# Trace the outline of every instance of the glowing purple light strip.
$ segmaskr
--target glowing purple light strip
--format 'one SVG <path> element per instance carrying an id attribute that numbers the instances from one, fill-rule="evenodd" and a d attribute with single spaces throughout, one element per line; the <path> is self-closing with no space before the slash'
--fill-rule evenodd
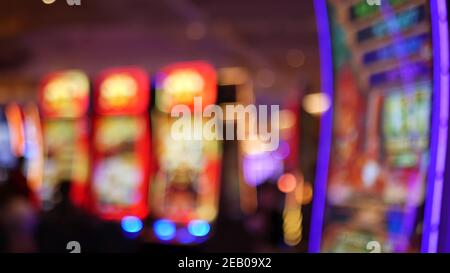
<path id="1" fill-rule="evenodd" d="M 329 98 L 331 102 L 331 107 L 323 114 L 321 118 L 317 166 L 314 190 L 310 237 L 309 242 L 309 251 L 313 253 L 320 253 L 322 232 L 323 226 L 323 220 L 325 209 L 326 191 L 332 135 L 333 92 L 333 74 L 332 51 L 327 7 L 325 0 L 314 0 L 317 22 L 317 28 L 319 40 L 321 79 L 321 89 Z"/>
<path id="2" fill-rule="evenodd" d="M 449 88 L 449 79 L 448 28 L 446 4 L 446 0 L 431 0 L 431 13 L 434 60 L 434 90 L 433 111 L 431 134 L 430 161 L 424 219 L 422 245 L 422 252 L 429 252 L 434 253 L 438 251 L 439 235 L 439 228 L 441 211 L 443 187 L 446 162 L 446 157 L 448 134 Z"/>

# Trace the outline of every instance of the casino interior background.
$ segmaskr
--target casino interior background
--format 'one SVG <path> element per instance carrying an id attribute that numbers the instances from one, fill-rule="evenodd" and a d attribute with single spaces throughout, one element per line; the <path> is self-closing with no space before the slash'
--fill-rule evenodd
<path id="1" fill-rule="evenodd" d="M 318 92 L 319 85 L 318 53 L 313 4 L 308 1 L 282 1 L 278 3 L 269 0 L 259 1 L 148 1 L 144 0 L 122 1 L 83 1 L 82 7 L 68 7 L 63 0 L 47 5 L 38 1 L 4 1 L 0 14 L 0 100 L 3 105 L 12 102 L 36 102 L 39 83 L 43 76 L 51 72 L 75 68 L 84 71 L 91 79 L 106 68 L 133 65 L 140 66 L 151 75 L 166 65 L 180 61 L 206 60 L 218 69 L 237 68 L 248 74 L 258 100 L 266 104 L 285 104 L 287 98 L 294 98 L 300 103 L 300 97 L 309 92 Z M 253 238 L 250 225 L 258 225 L 258 218 L 242 212 L 235 200 L 239 195 L 238 191 L 226 190 L 226 185 L 238 179 L 236 167 L 231 163 L 235 161 L 236 152 L 232 144 L 227 146 L 223 161 L 235 176 L 223 176 L 219 218 L 212 238 L 201 246 L 202 251 L 263 251 L 268 247 L 282 251 L 306 251 L 309 206 L 305 205 L 305 222 L 302 242 L 293 247 L 284 246 L 282 236 L 272 244 Z M 315 147 L 317 138 L 318 118 L 301 111 L 302 134 L 309 139 L 302 143 L 302 163 L 306 169 L 305 178 L 313 181 Z M 116 239 L 121 242 L 108 248 L 112 251 L 127 251 L 136 244 Z M 281 195 L 276 202 L 283 203 Z M 118 236 L 112 230 L 110 237 Z M 153 244 L 145 244 L 146 248 L 151 248 Z M 300 171 L 300 163 L 296 166 Z"/>
<path id="2" fill-rule="evenodd" d="M 284 0 L 211 1 L 189 0 L 150 1 L 146 0 L 82 0 L 81 6 L 68 6 L 64 0 L 9 1 L 1 2 L 0 17 L 0 102 L 1 108 L 0 155 L 0 252 L 69 252 L 69 241 L 79 242 L 83 252 L 141 252 L 186 250 L 204 252 L 308 252 L 308 247 L 320 136 L 320 116 L 330 108 L 330 101 L 321 92 L 321 64 L 316 13 L 314 1 Z M 280 146 L 276 154 L 258 153 L 251 144 L 234 140 L 201 144 L 204 150 L 198 156 L 196 148 L 172 148 L 166 141 L 167 113 L 162 102 L 173 105 L 178 102 L 167 91 L 166 80 L 178 70 L 198 71 L 206 82 L 212 82 L 211 90 L 203 90 L 204 101 L 214 91 L 217 104 L 239 104 L 280 105 Z M 133 86 L 139 86 L 127 111 L 102 108 L 102 90 L 113 90 L 130 84 L 130 74 Z M 52 83 L 60 88 L 73 84 L 87 92 L 82 99 L 65 101 L 62 108 L 49 109 L 47 104 Z M 130 197 L 110 187 L 122 180 L 135 180 L 130 190 L 136 194 Z M 200 175 L 181 187 L 166 177 L 177 180 L 184 170 L 190 176 Z M 97 142 L 113 143 L 128 133 L 132 136 L 118 147 L 108 148 Z M 401 9 L 426 1 L 398 1 Z M 173 164 L 188 164 L 192 169 L 170 169 Z M 25 184 L 8 188 L 14 179 L 25 180 Z M 118 153 L 122 164 L 111 160 Z M 21 169 L 22 156 L 25 160 L 26 172 Z M 64 187 L 67 181 L 71 181 L 70 190 Z M 64 142 L 64 135 L 73 142 Z"/>

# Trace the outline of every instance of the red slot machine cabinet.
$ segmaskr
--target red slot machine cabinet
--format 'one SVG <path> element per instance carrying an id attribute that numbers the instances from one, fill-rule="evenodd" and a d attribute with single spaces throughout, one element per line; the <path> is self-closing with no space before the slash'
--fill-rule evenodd
<path id="1" fill-rule="evenodd" d="M 175 244 L 196 244 L 205 241 L 209 236 L 212 224 L 217 216 L 220 185 L 221 147 L 217 139 L 207 140 L 203 137 L 196 138 L 192 137 L 177 139 L 171 135 L 175 123 L 185 122 L 187 126 L 194 124 L 200 125 L 193 129 L 193 134 L 202 133 L 205 120 L 200 112 L 207 106 L 215 103 L 217 94 L 217 77 L 214 68 L 206 62 L 190 62 L 171 65 L 163 69 L 156 77 L 156 104 L 157 108 L 152 114 L 152 121 L 154 126 L 157 170 L 153 179 L 151 191 L 153 225 L 151 237 L 153 241 Z M 191 110 L 189 117 L 174 118 L 170 116 L 173 107 L 181 104 Z M 202 99 L 201 107 L 196 107 L 195 97 Z"/>
<path id="2" fill-rule="evenodd" d="M 67 70 L 51 73 L 45 76 L 41 82 L 39 89 L 38 99 L 42 120 L 44 155 L 44 166 L 43 181 L 39 191 L 39 197 L 45 209 L 52 207 L 54 193 L 57 186 L 61 181 L 67 180 L 72 182 L 70 197 L 77 206 L 83 207 L 87 205 L 89 170 L 89 123 L 88 116 L 90 85 L 88 76 L 84 72 L 77 70 Z"/>
<path id="3" fill-rule="evenodd" d="M 144 70 L 134 67 L 115 68 L 104 71 L 98 76 L 95 83 L 94 104 L 95 115 L 94 120 L 92 141 L 93 155 L 92 167 L 91 204 L 94 212 L 102 218 L 107 220 L 118 221 L 128 216 L 143 219 L 148 215 L 148 188 L 151 162 L 150 153 L 150 130 L 148 110 L 149 100 L 149 78 Z"/>

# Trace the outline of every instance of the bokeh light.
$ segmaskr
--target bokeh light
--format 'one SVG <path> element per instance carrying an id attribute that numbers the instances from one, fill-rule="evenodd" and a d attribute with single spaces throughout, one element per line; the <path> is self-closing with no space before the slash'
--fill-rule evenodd
<path id="1" fill-rule="evenodd" d="M 286 56 L 286 60 L 289 66 L 293 67 L 294 68 L 298 68 L 304 65 L 305 60 L 305 56 L 302 50 L 296 49 L 291 49 L 287 51 Z"/>
<path id="2" fill-rule="evenodd" d="M 45 4 L 52 4 L 57 0 L 43 0 L 41 1 Z"/>
<path id="3" fill-rule="evenodd" d="M 160 240 L 164 240 L 164 241 L 173 239 L 175 237 L 176 231 L 176 227 L 174 223 L 172 221 L 168 220 L 161 219 L 154 222 L 153 227 L 155 234 Z"/>
<path id="4" fill-rule="evenodd" d="M 132 216 L 126 216 L 121 220 L 121 224 L 122 228 L 125 232 L 132 233 L 136 233 L 141 231 L 143 227 L 143 223 L 142 222 L 138 217 Z"/>
<path id="5" fill-rule="evenodd" d="M 325 94 L 323 93 L 313 93 L 305 96 L 303 100 L 303 107 L 306 112 L 310 114 L 315 116 L 320 115 L 327 111 L 330 108 L 331 104 L 330 98 Z"/>
<path id="6" fill-rule="evenodd" d="M 278 180 L 277 185 L 279 190 L 284 193 L 288 193 L 294 191 L 296 187 L 297 183 L 297 179 L 296 178 L 293 174 L 289 173 L 285 173 L 287 174 L 283 174 Z"/>
<path id="7" fill-rule="evenodd" d="M 203 220 L 192 220 L 188 225 L 188 232 L 195 236 L 200 237 L 206 236 L 209 232 L 210 231 L 210 227 L 209 223 Z"/>

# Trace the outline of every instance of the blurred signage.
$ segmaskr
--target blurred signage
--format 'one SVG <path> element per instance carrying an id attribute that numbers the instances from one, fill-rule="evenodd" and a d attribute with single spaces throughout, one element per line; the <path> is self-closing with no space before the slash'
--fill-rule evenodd
<path id="1" fill-rule="evenodd" d="M 47 117 L 58 118 L 76 118 L 85 115 L 88 109 L 89 95 L 89 80 L 86 74 L 77 70 L 70 70 L 48 74 L 42 81 L 39 90 L 39 102 L 43 115 Z"/>
<path id="2" fill-rule="evenodd" d="M 99 75 L 97 81 L 97 86 L 94 100 L 96 113 L 103 115 L 138 114 L 143 113 L 148 108 L 149 92 L 150 85 L 148 76 L 145 71 L 134 67 L 108 70 Z"/>
<path id="3" fill-rule="evenodd" d="M 202 97 L 203 107 L 210 105 L 215 103 L 217 95 L 217 76 L 213 67 L 209 63 L 199 61 L 197 62 L 193 62 L 179 63 L 168 66 L 158 73 L 156 81 L 156 103 L 159 110 L 165 112 L 170 112 L 175 105 L 182 104 L 188 106 L 192 111 L 194 108 L 194 97 Z"/>

